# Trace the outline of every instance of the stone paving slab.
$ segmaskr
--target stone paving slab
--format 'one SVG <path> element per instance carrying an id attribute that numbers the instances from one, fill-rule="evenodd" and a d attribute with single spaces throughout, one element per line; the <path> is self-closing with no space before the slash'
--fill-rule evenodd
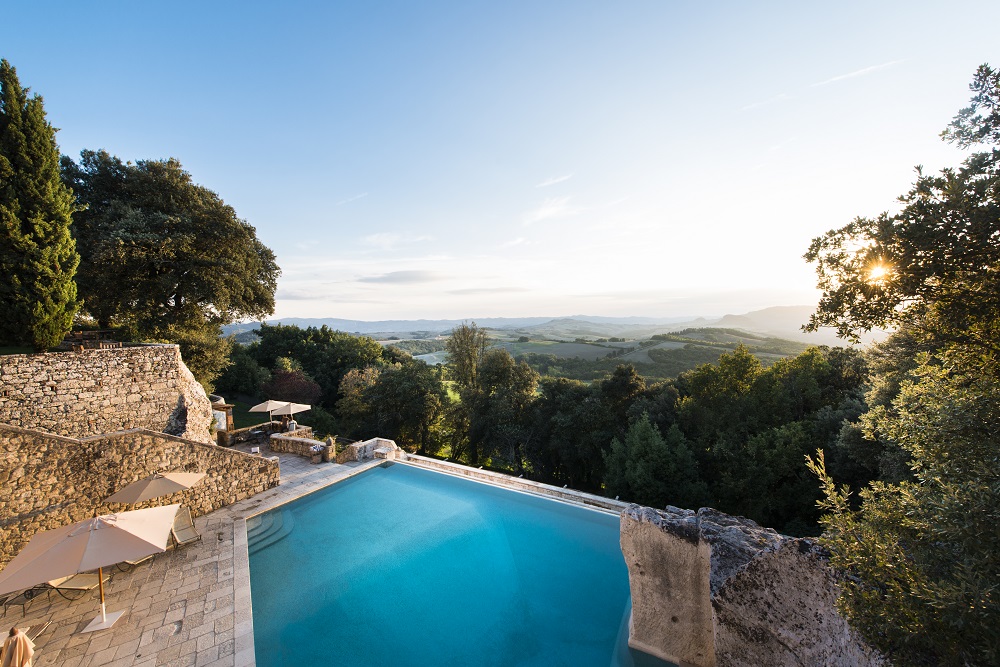
<path id="1" fill-rule="evenodd" d="M 324 463 L 313 465 L 308 459 L 290 454 L 280 454 L 281 485 L 246 500 L 194 519 L 202 540 L 177 550 L 170 550 L 128 572 L 116 571 L 106 587 L 106 610 L 126 612 L 111 629 L 84 634 L 79 633 L 100 611 L 97 591 L 72 602 L 54 592 L 37 598 L 24 610 L 12 606 L 0 620 L 0 628 L 51 623 L 36 641 L 34 665 L 70 667 L 247 667 L 255 665 L 246 525 L 246 518 L 378 465 L 383 461 L 344 464 Z"/>

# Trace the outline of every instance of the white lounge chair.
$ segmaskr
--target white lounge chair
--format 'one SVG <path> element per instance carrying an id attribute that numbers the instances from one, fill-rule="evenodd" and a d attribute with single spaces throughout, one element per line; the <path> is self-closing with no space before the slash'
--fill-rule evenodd
<path id="1" fill-rule="evenodd" d="M 202 537 L 195 528 L 189 507 L 181 506 L 176 514 L 171 532 L 171 536 L 173 540 L 175 548 L 192 543 L 201 539 Z"/>
<path id="2" fill-rule="evenodd" d="M 93 590 L 101 584 L 97 573 L 81 573 L 48 581 L 46 585 L 57 592 L 63 597 L 70 600 L 77 600 L 88 592 Z M 105 583 L 111 578 L 111 574 L 105 574 L 103 578 Z"/>

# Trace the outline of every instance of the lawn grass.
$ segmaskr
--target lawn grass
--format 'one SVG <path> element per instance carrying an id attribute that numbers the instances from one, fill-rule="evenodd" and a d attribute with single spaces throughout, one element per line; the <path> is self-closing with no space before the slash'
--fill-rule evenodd
<path id="1" fill-rule="evenodd" d="M 267 423 L 267 413 L 250 413 L 248 408 L 252 407 L 252 404 L 237 400 L 229 400 L 228 403 L 234 405 L 233 411 L 234 429 L 240 429 Z"/>

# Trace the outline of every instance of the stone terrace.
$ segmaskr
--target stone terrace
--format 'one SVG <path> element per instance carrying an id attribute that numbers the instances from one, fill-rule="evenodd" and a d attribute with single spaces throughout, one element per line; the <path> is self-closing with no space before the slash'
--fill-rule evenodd
<path id="1" fill-rule="evenodd" d="M 20 606 L 11 606 L 0 623 L 0 627 L 23 627 L 51 621 L 36 642 L 35 665 L 71 667 L 181 666 L 244 667 L 255 665 L 245 518 L 380 464 L 381 460 L 361 463 L 312 465 L 308 459 L 284 453 L 280 455 L 281 485 L 248 499 L 194 519 L 203 540 L 177 550 L 170 550 L 126 573 L 116 571 L 106 588 L 107 611 L 127 611 L 112 629 L 80 635 L 79 631 L 100 612 L 97 592 L 76 601 L 67 601 L 56 593 L 34 599 L 23 614 Z"/>

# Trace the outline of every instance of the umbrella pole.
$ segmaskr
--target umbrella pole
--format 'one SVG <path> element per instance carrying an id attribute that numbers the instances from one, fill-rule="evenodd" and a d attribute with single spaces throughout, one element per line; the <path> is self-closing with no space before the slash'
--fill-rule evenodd
<path id="1" fill-rule="evenodd" d="M 125 611 L 116 611 L 109 614 L 106 612 L 105 595 L 103 580 L 103 568 L 98 567 L 98 571 L 100 595 L 101 602 L 100 609 L 100 614 L 97 616 L 84 628 L 79 632 L 86 633 L 110 628 L 124 615 Z"/>
<path id="2" fill-rule="evenodd" d="M 101 615 L 102 623 L 106 623 L 107 619 L 106 615 L 105 598 L 105 594 L 103 580 L 103 574 L 102 569 L 100 566 L 98 570 L 99 580 L 100 601 L 101 611 Z"/>

